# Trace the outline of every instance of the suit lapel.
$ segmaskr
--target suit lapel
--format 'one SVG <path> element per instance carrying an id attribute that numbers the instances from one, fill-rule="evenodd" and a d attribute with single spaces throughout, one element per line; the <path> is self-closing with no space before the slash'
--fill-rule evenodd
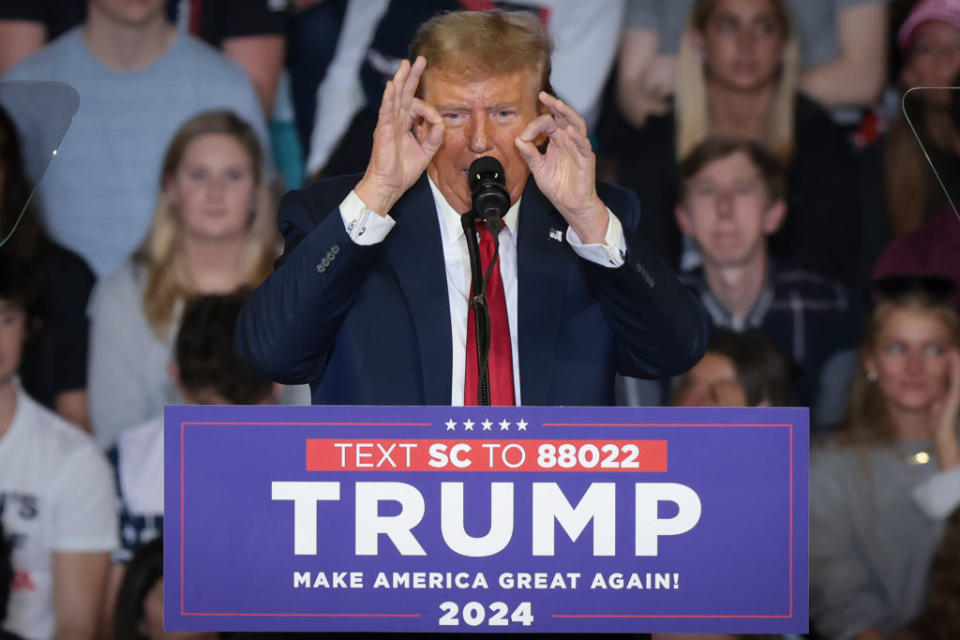
<path id="1" fill-rule="evenodd" d="M 547 402 L 558 338 L 569 267 L 569 250 L 564 235 L 557 239 L 559 233 L 566 233 L 567 224 L 542 193 L 536 188 L 533 178 L 529 177 L 522 199 L 518 222 L 518 330 L 521 388 L 521 400 L 524 405 L 543 405 Z"/>
<path id="2" fill-rule="evenodd" d="M 442 246 L 434 199 L 424 174 L 416 185 L 410 189 L 395 209 L 400 211 L 396 225 L 390 234 L 390 256 L 414 326 L 421 359 L 425 399 L 427 405 L 449 405 L 451 396 L 452 344 L 450 311 Z"/>

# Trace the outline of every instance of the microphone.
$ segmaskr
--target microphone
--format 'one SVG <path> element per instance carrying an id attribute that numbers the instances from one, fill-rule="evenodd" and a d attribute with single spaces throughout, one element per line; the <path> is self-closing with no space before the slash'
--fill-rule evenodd
<path id="1" fill-rule="evenodd" d="M 496 236 L 502 228 L 503 224 L 501 219 L 506 213 L 510 205 L 510 198 L 505 186 L 504 170 L 500 162 L 495 158 L 488 156 L 483 156 L 473 161 L 468 170 L 468 179 L 472 197 L 473 208 L 475 215 L 485 221 L 492 234 Z"/>

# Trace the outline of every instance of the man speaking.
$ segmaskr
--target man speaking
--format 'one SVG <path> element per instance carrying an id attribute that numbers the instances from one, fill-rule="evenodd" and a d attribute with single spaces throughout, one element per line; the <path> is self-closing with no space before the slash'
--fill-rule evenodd
<path id="1" fill-rule="evenodd" d="M 550 93 L 551 44 L 545 30 L 533 14 L 491 11 L 447 13 L 422 25 L 411 47 L 412 64 L 405 60 L 384 90 L 370 159 L 364 175 L 330 178 L 286 195 L 278 216 L 286 247 L 274 273 L 250 298 L 237 324 L 236 345 L 242 357 L 257 371 L 283 383 L 310 383 L 315 404 L 391 404 L 612 405 L 615 373 L 648 378 L 684 372 L 702 356 L 708 330 L 706 316 L 653 250 L 635 232 L 641 210 L 633 193 L 595 182 L 595 160 L 582 117 Z M 492 182 L 503 181 L 505 211 L 475 225 L 470 166 L 487 166 Z"/>

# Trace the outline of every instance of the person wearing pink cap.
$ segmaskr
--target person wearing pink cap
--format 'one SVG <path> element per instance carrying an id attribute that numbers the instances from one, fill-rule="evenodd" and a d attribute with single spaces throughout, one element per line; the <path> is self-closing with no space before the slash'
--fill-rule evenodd
<path id="1" fill-rule="evenodd" d="M 918 228 L 897 238 L 886 247 L 874 266 L 872 278 L 874 282 L 889 276 L 904 274 L 941 277 L 952 280 L 957 287 L 956 302 L 960 309 L 960 262 L 957 258 L 960 253 L 960 221 L 954 207 L 960 201 L 960 184 L 949 180 L 945 184 L 954 202 L 954 206 L 947 204 L 929 218 Z M 936 93 L 945 93 L 951 98 L 947 108 L 953 129 L 960 132 L 960 91 L 950 90 Z M 954 86 L 960 85 L 960 74 L 948 84 Z M 908 40 L 912 35 L 909 29 L 901 29 Z M 960 136 L 955 136 L 954 148 L 960 147 L 957 140 Z M 960 0 L 949 4 L 960 7 Z M 941 191 L 939 198 L 945 198 Z"/>
<path id="2" fill-rule="evenodd" d="M 894 236 L 901 236 L 916 229 L 947 204 L 942 189 L 924 156 L 923 151 L 906 118 L 900 115 L 891 124 L 881 148 L 883 180 L 876 183 L 884 185 L 885 210 Z M 905 91 L 912 87 L 954 87 L 954 79 L 960 72 L 960 0 L 922 0 L 911 11 L 898 31 L 896 41 L 903 58 L 903 65 L 899 75 L 900 87 Z M 960 183 L 960 134 L 950 119 L 949 108 L 953 90 L 925 89 L 907 95 L 906 110 L 930 158 L 947 185 Z"/>
<path id="3" fill-rule="evenodd" d="M 918 35 L 922 26 L 926 29 L 942 29 L 941 26 L 931 25 L 927 23 L 942 22 L 957 28 L 960 24 L 960 0 L 922 0 L 915 5 L 904 22 L 899 29 L 897 35 L 897 44 L 901 51 L 905 51 L 912 41 L 914 37 Z"/>

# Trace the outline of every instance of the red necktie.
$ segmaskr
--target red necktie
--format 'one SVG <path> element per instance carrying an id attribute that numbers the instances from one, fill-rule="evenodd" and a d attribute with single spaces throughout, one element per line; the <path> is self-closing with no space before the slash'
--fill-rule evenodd
<path id="1" fill-rule="evenodd" d="M 490 351 L 488 357 L 491 405 L 515 405 L 511 342 L 505 297 L 498 259 L 489 277 L 486 287 L 486 302 L 490 318 Z M 477 341 L 474 309 L 472 304 L 469 308 L 467 323 L 467 340 L 464 406 L 478 405 Z M 480 236 L 479 249 L 482 267 L 482 274 L 486 274 L 494 254 L 494 238 L 483 221 L 478 221 L 477 226 Z"/>

